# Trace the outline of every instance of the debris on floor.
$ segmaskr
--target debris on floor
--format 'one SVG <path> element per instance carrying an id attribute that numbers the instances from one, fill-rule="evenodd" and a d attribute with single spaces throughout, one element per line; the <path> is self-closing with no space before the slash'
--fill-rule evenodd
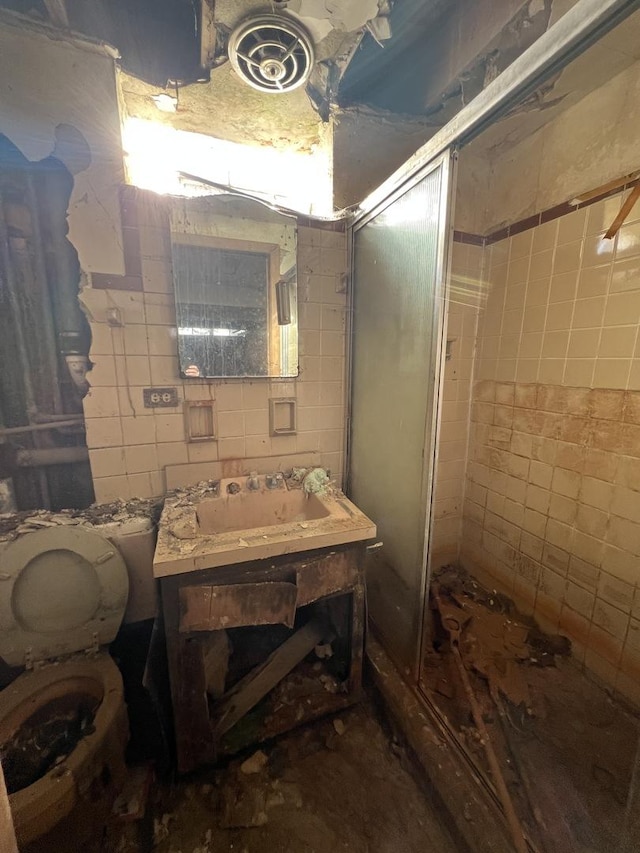
<path id="1" fill-rule="evenodd" d="M 148 797 L 153 830 L 149 848 L 142 846 L 133 825 L 120 823 L 113 827 L 103 853 L 138 853 L 148 849 L 160 853 L 339 853 L 454 853 L 457 849 L 423 788 L 409 769 L 410 763 L 402 747 L 387 736 L 370 706 L 363 704 L 337 716 L 305 726 L 266 744 L 260 750 L 232 759 L 223 767 L 205 769 L 171 785 L 156 781 Z"/>
<path id="2" fill-rule="evenodd" d="M 474 721 L 469 693 L 463 682 L 467 680 L 480 712 L 518 816 L 534 848 L 592 853 L 615 849 L 622 824 L 640 726 L 638 718 L 614 700 L 603 687 L 588 678 L 573 661 L 568 638 L 544 634 L 529 617 L 521 615 L 508 597 L 483 588 L 460 567 L 447 567 L 434 575 L 431 594 L 430 646 L 423 659 L 421 686 L 431 697 L 481 772 L 492 778 L 486 754 L 486 743 Z M 458 650 L 468 679 L 463 679 L 454 644 Z"/>

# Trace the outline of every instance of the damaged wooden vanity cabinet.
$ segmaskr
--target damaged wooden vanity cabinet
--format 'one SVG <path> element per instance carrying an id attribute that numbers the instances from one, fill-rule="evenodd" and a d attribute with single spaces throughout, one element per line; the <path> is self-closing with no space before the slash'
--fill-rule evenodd
<path id="1" fill-rule="evenodd" d="M 255 477 L 230 480 L 186 491 L 166 501 L 161 521 L 153 571 L 160 580 L 173 708 L 178 767 L 181 773 L 214 761 L 219 754 L 231 753 L 358 701 L 361 693 L 365 608 L 364 564 L 365 542 L 376 535 L 375 525 L 337 490 L 324 495 L 306 494 L 299 484 L 291 487 L 281 478 L 275 486 Z"/>

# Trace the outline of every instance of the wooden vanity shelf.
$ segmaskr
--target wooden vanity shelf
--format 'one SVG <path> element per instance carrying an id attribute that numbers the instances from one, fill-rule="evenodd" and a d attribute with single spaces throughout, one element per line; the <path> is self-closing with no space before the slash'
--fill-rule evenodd
<path id="1" fill-rule="evenodd" d="M 365 545 L 358 543 L 170 576 L 160 579 L 175 727 L 178 770 L 183 773 L 213 762 L 222 754 L 230 754 L 357 702 L 361 697 L 365 607 L 363 566 Z M 315 648 L 323 645 L 330 656 L 317 656 Z"/>

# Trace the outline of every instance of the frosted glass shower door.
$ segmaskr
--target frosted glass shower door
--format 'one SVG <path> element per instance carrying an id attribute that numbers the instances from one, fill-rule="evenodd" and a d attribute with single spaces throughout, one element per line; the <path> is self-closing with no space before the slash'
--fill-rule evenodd
<path id="1" fill-rule="evenodd" d="M 376 629 L 388 651 L 401 666 L 416 672 L 425 590 L 435 423 L 434 415 L 441 335 L 442 289 L 447 227 L 450 165 L 448 156 L 434 164 L 407 190 L 390 200 L 354 231 L 354 280 L 349 493 L 358 506 L 376 522 L 382 547 L 369 551 L 367 570 L 369 612 Z"/>

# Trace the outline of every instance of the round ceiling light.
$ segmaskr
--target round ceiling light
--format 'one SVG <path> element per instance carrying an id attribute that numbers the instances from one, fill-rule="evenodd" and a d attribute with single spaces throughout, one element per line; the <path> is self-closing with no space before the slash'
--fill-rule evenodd
<path id="1" fill-rule="evenodd" d="M 229 38 L 228 49 L 229 58 L 237 74 L 250 86 L 262 92 L 281 93 L 290 91 L 304 84 L 312 70 L 314 59 L 314 51 L 311 37 L 302 26 L 292 19 L 276 15 L 264 15 L 246 21 L 236 28 Z"/>

